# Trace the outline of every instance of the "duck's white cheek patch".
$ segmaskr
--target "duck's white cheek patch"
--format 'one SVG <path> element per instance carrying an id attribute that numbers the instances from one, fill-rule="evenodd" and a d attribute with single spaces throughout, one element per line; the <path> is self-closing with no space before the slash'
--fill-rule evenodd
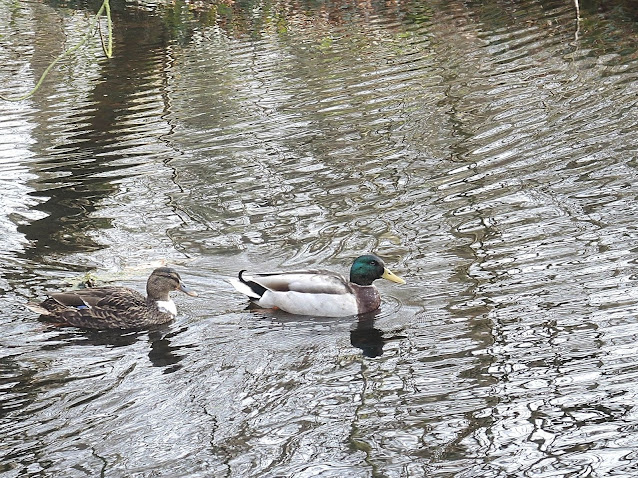
<path id="1" fill-rule="evenodd" d="M 158 301 L 156 302 L 158 307 L 161 312 L 171 313 L 174 317 L 175 316 L 177 315 L 177 311 L 175 303 L 171 300 L 167 301 Z"/>

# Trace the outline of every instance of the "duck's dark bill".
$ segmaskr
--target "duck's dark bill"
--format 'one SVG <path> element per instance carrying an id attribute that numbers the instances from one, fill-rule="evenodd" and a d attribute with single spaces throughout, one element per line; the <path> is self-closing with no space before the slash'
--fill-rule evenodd
<path id="1" fill-rule="evenodd" d="M 195 291 L 188 287 L 184 284 L 180 282 L 179 286 L 179 290 L 190 296 L 197 297 L 198 295 Z"/>

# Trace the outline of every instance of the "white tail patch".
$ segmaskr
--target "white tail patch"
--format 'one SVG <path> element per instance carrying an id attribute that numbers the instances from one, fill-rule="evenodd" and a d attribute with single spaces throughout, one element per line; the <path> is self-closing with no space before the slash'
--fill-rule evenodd
<path id="1" fill-rule="evenodd" d="M 233 278 L 227 278 L 228 282 L 239 292 L 247 296 L 253 298 L 258 299 L 261 297 L 252 290 L 249 286 L 237 279 Z M 250 280 L 250 276 L 244 276 L 245 280 Z"/>

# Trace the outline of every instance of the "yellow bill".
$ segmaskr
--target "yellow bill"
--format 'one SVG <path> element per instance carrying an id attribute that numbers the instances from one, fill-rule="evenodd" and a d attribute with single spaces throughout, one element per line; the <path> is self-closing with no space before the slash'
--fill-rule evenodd
<path id="1" fill-rule="evenodd" d="M 406 282 L 405 280 L 400 277 L 396 275 L 387 268 L 384 268 L 384 272 L 382 276 L 381 277 L 390 281 L 400 284 L 405 284 Z"/>

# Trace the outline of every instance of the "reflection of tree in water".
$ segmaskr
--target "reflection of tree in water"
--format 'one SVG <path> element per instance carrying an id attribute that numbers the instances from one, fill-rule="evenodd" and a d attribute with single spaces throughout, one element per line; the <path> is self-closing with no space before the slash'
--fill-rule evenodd
<path id="1" fill-rule="evenodd" d="M 265 31 L 284 33 L 293 25 L 311 40 L 324 38 L 320 24 L 326 22 L 332 25 L 366 21 L 371 16 L 389 17 L 398 16 L 413 23 L 427 22 L 432 16 L 431 6 L 416 2 L 397 4 L 389 2 L 337 2 L 329 3 L 305 1 L 298 4 L 260 3 L 251 0 L 208 2 L 198 2 L 196 6 L 187 6 L 182 2 L 172 2 L 165 5 L 149 2 L 148 9 L 136 8 L 124 0 L 112 0 L 111 4 L 114 22 L 115 55 L 111 60 L 103 61 L 100 78 L 92 83 L 93 89 L 84 108 L 78 108 L 76 129 L 66 132 L 64 144 L 47 145 L 55 142 L 56 137 L 44 126 L 34 131 L 35 136 L 48 152 L 47 159 L 34 165 L 37 173 L 48 178 L 40 180 L 38 190 L 31 195 L 45 199 L 35 208 L 47 214 L 44 218 L 19 225 L 19 230 L 30 243 L 24 255 L 37 261 L 47 257 L 52 252 L 64 253 L 97 249 L 101 246 L 91 238 L 91 232 L 110 227 L 110 219 L 93 217 L 101 201 L 116 192 L 117 170 L 123 177 L 137 153 L 123 150 L 118 145 L 123 133 L 121 124 L 140 92 L 157 87 L 157 77 L 161 79 L 168 69 L 164 63 L 166 47 L 173 42 L 188 43 L 194 31 L 203 25 L 217 24 L 229 35 L 251 33 L 259 36 Z M 581 9 L 588 14 L 623 11 L 628 18 L 637 14 L 632 2 L 620 0 L 581 2 Z M 48 1 L 50 6 L 97 11 L 102 0 L 78 1 Z M 42 91 L 33 100 L 48 101 Z M 36 49 L 33 57 L 46 64 Z M 485 2 L 479 12 L 485 11 L 492 2 Z M 257 4 L 261 14 L 255 14 Z"/>
<path id="2" fill-rule="evenodd" d="M 91 214 L 99 209 L 101 201 L 118 191 L 115 180 L 131 175 L 124 170 L 136 165 L 133 159 L 141 153 L 124 149 L 120 144 L 127 133 L 122 124 L 132 107 L 139 106 L 139 94 L 157 86 L 157 77 L 164 78 L 164 52 L 167 41 L 166 31 L 157 16 L 119 14 L 114 10 L 114 34 L 116 53 L 112 59 L 101 62 L 100 77 L 90 82 L 93 88 L 88 96 L 77 100 L 80 105 L 74 105 L 72 100 L 57 109 L 74 126 L 61 131 L 53 118 L 48 118 L 32 132 L 40 145 L 39 150 L 46 150 L 46 159 L 32 165 L 40 178 L 32 195 L 45 200 L 34 208 L 47 213 L 45 217 L 19 226 L 19 230 L 30 243 L 24 254 L 30 259 L 40 261 L 53 253 L 66 253 L 95 250 L 101 247 L 90 236 L 91 232 L 110 227 L 111 219 L 95 217 Z M 48 102 L 47 96 L 42 91 L 33 96 L 33 101 Z M 142 132 L 139 123 L 134 134 L 139 136 Z M 35 57 L 44 64 L 44 60 L 36 52 Z M 60 2 L 51 2 L 55 7 Z M 48 109 L 57 108 L 48 104 Z M 79 61 L 73 58 L 68 61 Z"/>

